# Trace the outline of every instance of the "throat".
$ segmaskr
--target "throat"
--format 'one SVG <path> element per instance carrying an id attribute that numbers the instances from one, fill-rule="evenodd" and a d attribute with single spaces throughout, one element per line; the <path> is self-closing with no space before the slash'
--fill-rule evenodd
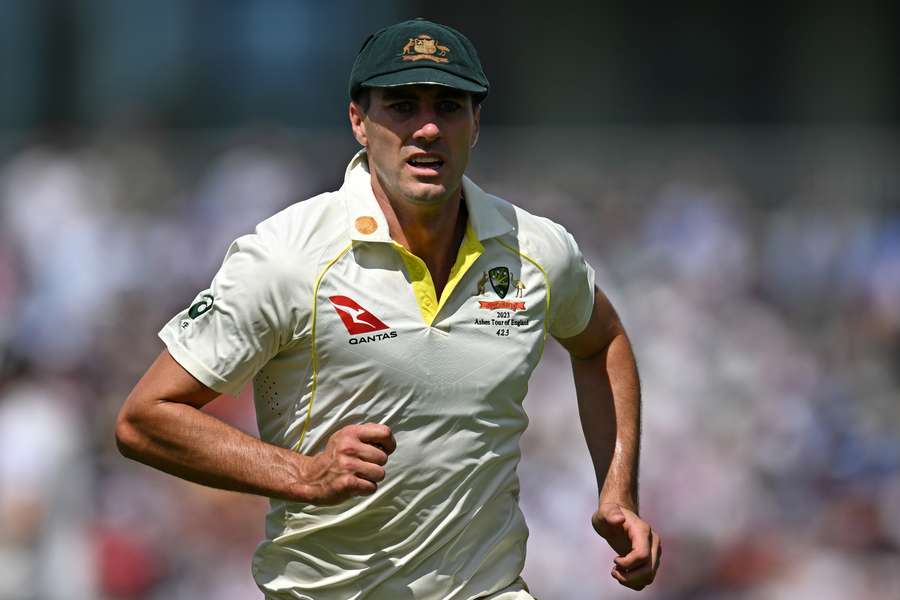
<path id="1" fill-rule="evenodd" d="M 456 212 L 456 218 L 451 221 L 447 220 L 424 227 L 409 227 L 404 230 L 410 252 L 421 258 L 427 267 L 431 276 L 435 290 L 436 297 L 440 299 L 449 278 L 453 266 L 456 261 L 460 246 L 465 233 L 467 218 L 466 204 L 460 201 L 460 207 Z"/>
<path id="2" fill-rule="evenodd" d="M 467 205 L 463 200 L 461 183 L 448 199 L 430 204 L 419 204 L 387 193 L 374 168 L 371 173 L 373 194 L 387 220 L 390 238 L 424 263 L 427 268 L 434 287 L 436 299 L 440 300 L 457 259 L 468 221 Z"/>
<path id="3" fill-rule="evenodd" d="M 468 219 L 468 214 L 465 202 L 461 199 L 434 207 L 411 206 L 407 205 L 397 206 L 388 201 L 380 202 L 383 211 L 388 222 L 391 238 L 425 263 L 434 285 L 436 298 L 440 299 L 458 255 L 459 249 L 464 236 Z"/>

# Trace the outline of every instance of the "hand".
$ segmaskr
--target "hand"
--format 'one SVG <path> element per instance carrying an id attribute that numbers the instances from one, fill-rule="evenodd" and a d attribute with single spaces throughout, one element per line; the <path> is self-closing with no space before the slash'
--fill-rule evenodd
<path id="1" fill-rule="evenodd" d="M 660 537 L 634 512 L 616 503 L 602 503 L 592 518 L 593 527 L 619 555 L 615 560 L 611 576 L 624 586 L 639 591 L 651 583 L 654 579 L 660 563 L 662 552 Z"/>
<path id="2" fill-rule="evenodd" d="M 329 439 L 323 452 L 314 456 L 303 470 L 304 495 L 308 502 L 319 505 L 335 505 L 355 496 L 374 494 L 378 483 L 385 478 L 385 465 L 389 456 L 397 447 L 390 429 L 384 425 L 373 423 L 346 426 L 334 433 Z"/>

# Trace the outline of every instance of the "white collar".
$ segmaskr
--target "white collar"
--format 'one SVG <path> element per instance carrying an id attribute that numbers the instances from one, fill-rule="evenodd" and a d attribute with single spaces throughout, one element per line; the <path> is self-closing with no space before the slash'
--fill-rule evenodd
<path id="1" fill-rule="evenodd" d="M 348 202 L 348 225 L 351 239 L 356 241 L 391 242 L 387 222 L 372 190 L 366 150 L 362 149 L 350 161 L 345 172 L 345 180 L 341 189 L 345 191 Z M 496 201 L 464 175 L 462 180 L 463 196 L 467 206 L 469 221 L 477 237 L 481 241 L 502 235 L 514 229 L 513 225 L 501 214 L 496 205 Z"/>

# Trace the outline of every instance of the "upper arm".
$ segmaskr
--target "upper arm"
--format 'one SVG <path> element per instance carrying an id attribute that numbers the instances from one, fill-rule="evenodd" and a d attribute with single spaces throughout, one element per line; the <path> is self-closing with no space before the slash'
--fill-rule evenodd
<path id="1" fill-rule="evenodd" d="M 200 408 L 221 394 L 203 384 L 192 375 L 173 358 L 166 348 L 157 357 L 138 382 L 129 395 L 123 410 L 129 408 L 129 404 L 137 404 L 151 402 L 177 402 Z"/>
<path id="2" fill-rule="evenodd" d="M 116 436 L 119 447 L 125 454 L 127 448 L 137 446 L 137 441 L 141 436 L 140 431 L 153 427 L 155 413 L 154 409 L 165 403 L 180 403 L 199 409 L 220 395 L 219 393 L 200 382 L 183 367 L 164 349 L 133 388 L 119 412 L 116 422 Z"/>
<path id="3" fill-rule="evenodd" d="M 306 307 L 306 278 L 298 272 L 296 256 L 289 254 L 275 235 L 259 227 L 260 233 L 239 237 L 230 247 L 223 263 L 208 289 L 201 291 L 191 309 L 183 309 L 163 327 L 159 334 L 173 359 L 204 385 L 224 394 L 237 394 L 269 360 L 301 337 L 308 313 Z"/>
<path id="4" fill-rule="evenodd" d="M 606 295 L 595 284 L 595 271 L 587 261 L 575 239 L 564 227 L 547 219 L 540 219 L 545 225 L 541 255 L 549 277 L 550 297 L 549 316 L 549 333 L 575 358 L 590 358 L 603 352 L 618 334 L 625 334 L 616 312 Z"/>
<path id="5" fill-rule="evenodd" d="M 539 217 L 534 220 L 537 226 L 527 251 L 536 258 L 538 266 L 547 278 L 548 294 L 547 328 L 550 335 L 558 339 L 573 337 L 584 329 L 589 320 L 594 303 L 595 285 L 595 272 L 584 256 L 573 236 L 562 226 L 548 219 Z"/>
<path id="6" fill-rule="evenodd" d="M 581 332 L 573 336 L 565 338 L 556 338 L 565 349 L 575 358 L 589 358 L 605 350 L 616 336 L 624 333 L 624 329 L 614 308 L 604 293 L 595 286 L 593 308 L 587 324 Z"/>

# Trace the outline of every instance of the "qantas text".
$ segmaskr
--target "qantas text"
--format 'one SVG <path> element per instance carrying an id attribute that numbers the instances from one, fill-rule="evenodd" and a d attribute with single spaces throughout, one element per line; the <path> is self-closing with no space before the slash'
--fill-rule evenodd
<path id="1" fill-rule="evenodd" d="M 380 333 L 359 337 L 354 337 L 349 339 L 348 344 L 354 345 L 377 341 L 381 341 L 397 337 L 398 333 L 394 330 L 384 333 Z"/>

